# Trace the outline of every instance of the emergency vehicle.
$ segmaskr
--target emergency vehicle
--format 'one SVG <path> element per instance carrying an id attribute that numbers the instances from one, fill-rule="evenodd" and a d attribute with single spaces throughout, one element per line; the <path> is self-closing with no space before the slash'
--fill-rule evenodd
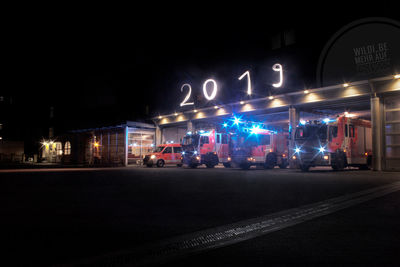
<path id="1" fill-rule="evenodd" d="M 183 166 L 182 165 L 182 158 L 181 156 L 182 148 L 180 144 L 175 144 L 171 143 L 173 144 L 162 144 L 157 147 L 154 152 L 149 155 L 146 155 L 143 160 L 143 164 L 144 164 L 148 167 L 152 167 L 154 164 L 158 167 L 164 167 L 165 164 L 175 164 L 179 167 Z"/>
<path id="2" fill-rule="evenodd" d="M 182 145 L 182 163 L 187 165 L 192 168 L 195 168 L 200 165 L 205 164 L 207 168 L 212 168 L 221 163 L 226 167 L 230 167 L 229 146 L 229 134 L 225 133 L 218 132 L 214 129 L 204 131 L 206 130 L 200 130 L 193 133 L 188 131 L 187 135 L 183 138 Z"/>
<path id="3" fill-rule="evenodd" d="M 371 125 L 370 121 L 356 118 L 351 118 L 344 115 L 332 120 L 326 119 L 322 122 L 317 121 L 304 123 L 296 128 L 295 135 L 295 148 L 292 157 L 295 161 L 298 167 L 303 171 L 308 171 L 310 167 L 319 166 L 330 166 L 335 170 L 342 170 L 348 166 L 358 167 L 361 169 L 368 169 L 371 164 L 372 156 L 372 140 Z"/>
<path id="4" fill-rule="evenodd" d="M 235 134 L 231 138 L 231 147 L 232 163 L 244 169 L 249 169 L 252 165 L 264 167 L 266 169 L 271 169 L 278 165 L 282 169 L 288 167 L 288 133 L 276 133 L 278 132 L 262 128 L 262 124 L 254 124 L 250 127 L 242 126 L 237 127 Z"/>

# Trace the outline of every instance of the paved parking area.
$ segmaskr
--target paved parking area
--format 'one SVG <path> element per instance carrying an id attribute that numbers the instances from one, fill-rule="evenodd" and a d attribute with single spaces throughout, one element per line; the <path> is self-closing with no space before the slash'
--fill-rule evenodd
<path id="1" fill-rule="evenodd" d="M 0 179 L 0 211 L 3 218 L 1 222 L 2 241 L 7 245 L 9 257 L 20 263 L 28 262 L 39 265 L 74 262 L 85 258 L 157 242 L 163 239 L 236 222 L 273 213 L 399 181 L 400 177 L 399 173 L 350 170 L 339 172 L 334 172 L 328 169 L 317 169 L 308 173 L 288 169 L 284 170 L 278 169 L 269 170 L 253 169 L 247 171 L 221 168 L 210 169 L 202 168 L 196 169 L 169 167 L 164 168 L 129 167 L 116 169 L 92 169 L 46 170 L 31 172 L 0 172 Z"/>

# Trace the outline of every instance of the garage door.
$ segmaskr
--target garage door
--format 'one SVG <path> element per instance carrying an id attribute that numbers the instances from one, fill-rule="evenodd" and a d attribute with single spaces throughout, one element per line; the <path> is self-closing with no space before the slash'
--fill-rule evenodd
<path id="1" fill-rule="evenodd" d="M 395 170 L 400 171 L 400 95 L 385 98 L 384 107 L 384 118 L 385 128 L 384 132 L 385 136 L 385 170 Z"/>
<path id="2" fill-rule="evenodd" d="M 165 142 L 172 143 L 170 142 L 177 143 L 181 143 L 182 139 L 186 134 L 187 131 L 186 128 L 180 127 L 167 127 L 162 129 L 162 143 L 167 143 Z"/>

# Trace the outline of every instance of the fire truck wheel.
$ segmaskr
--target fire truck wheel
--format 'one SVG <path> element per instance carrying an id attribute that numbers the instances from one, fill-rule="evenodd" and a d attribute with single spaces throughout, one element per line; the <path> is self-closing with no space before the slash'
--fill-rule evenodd
<path id="1" fill-rule="evenodd" d="M 305 172 L 309 171 L 310 166 L 305 164 L 304 164 L 300 165 L 300 167 L 301 171 Z"/>
<path id="2" fill-rule="evenodd" d="M 165 164 L 163 160 L 161 160 L 161 159 L 157 161 L 156 166 L 159 167 L 164 167 L 164 163 Z"/>
<path id="3" fill-rule="evenodd" d="M 279 166 L 279 168 L 284 169 L 286 169 L 288 165 L 288 161 L 286 160 L 282 160 L 282 162 Z"/>
<path id="4" fill-rule="evenodd" d="M 231 168 L 231 164 L 229 163 L 223 163 L 223 166 L 226 168 Z"/>
<path id="5" fill-rule="evenodd" d="M 277 158 L 275 154 L 273 153 L 269 153 L 266 158 L 266 160 L 264 166 L 265 169 L 273 169 L 275 166 L 277 162 Z"/>

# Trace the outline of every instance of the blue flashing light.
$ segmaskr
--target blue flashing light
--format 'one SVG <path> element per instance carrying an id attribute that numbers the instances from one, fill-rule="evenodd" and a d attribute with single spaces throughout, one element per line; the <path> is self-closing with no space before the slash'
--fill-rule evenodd
<path id="1" fill-rule="evenodd" d="M 235 116 L 234 117 L 234 124 L 237 125 L 240 123 L 241 123 L 240 118 L 239 118 Z"/>
<path id="2" fill-rule="evenodd" d="M 304 120 L 300 120 L 300 124 L 303 125 L 307 124 L 306 123 L 306 121 Z"/>
<path id="3" fill-rule="evenodd" d="M 204 130 L 201 130 L 198 132 L 203 133 L 204 133 Z"/>
<path id="4" fill-rule="evenodd" d="M 191 135 L 192 133 L 193 132 L 189 131 L 188 130 L 187 135 Z"/>
<path id="5" fill-rule="evenodd" d="M 324 147 L 320 147 L 319 150 L 321 153 L 325 152 L 325 148 Z"/>
<path id="6" fill-rule="evenodd" d="M 300 153 L 301 149 L 300 151 L 300 148 L 296 147 L 295 149 L 295 153 Z"/>
<path id="7" fill-rule="evenodd" d="M 226 123 L 227 122 L 223 123 L 223 127 L 225 127 L 225 128 L 229 125 Z"/>
<path id="8" fill-rule="evenodd" d="M 324 121 L 322 122 L 326 123 L 332 122 L 336 121 L 333 119 L 326 118 L 322 120 Z"/>
<path id="9" fill-rule="evenodd" d="M 182 155 L 185 155 L 185 152 L 183 150 Z"/>
<path id="10" fill-rule="evenodd" d="M 251 129 L 250 130 L 251 134 L 258 134 L 259 133 L 261 129 L 260 130 L 260 125 L 253 125 Z"/>

